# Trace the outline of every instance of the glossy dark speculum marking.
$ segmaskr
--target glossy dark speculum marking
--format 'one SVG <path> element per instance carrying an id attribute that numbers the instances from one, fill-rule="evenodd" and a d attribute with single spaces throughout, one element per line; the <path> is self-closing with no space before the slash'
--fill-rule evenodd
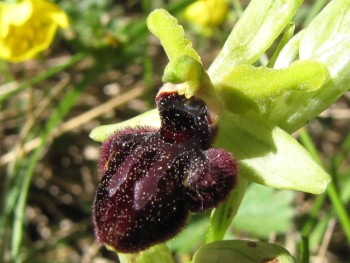
<path id="1" fill-rule="evenodd" d="M 132 253 L 143 250 L 153 245 L 167 240 L 176 235 L 184 225 L 190 212 L 199 212 L 216 206 L 225 199 L 236 184 L 237 166 L 233 157 L 227 152 L 221 149 L 211 148 L 216 129 L 211 123 L 207 107 L 203 101 L 194 97 L 189 99 L 171 92 L 164 92 L 157 96 L 157 105 L 161 120 L 161 128 L 157 130 L 145 127 L 139 128 L 131 128 L 116 132 L 102 146 L 99 168 L 101 181 L 97 189 L 94 205 L 93 217 L 96 237 L 99 242 L 112 248 L 119 252 Z"/>

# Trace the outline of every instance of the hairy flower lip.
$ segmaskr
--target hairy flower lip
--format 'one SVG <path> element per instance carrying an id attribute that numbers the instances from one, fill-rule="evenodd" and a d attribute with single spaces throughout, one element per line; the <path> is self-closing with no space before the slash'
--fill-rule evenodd
<path id="1" fill-rule="evenodd" d="M 99 171 L 100 178 L 102 178 L 102 176 L 105 172 L 108 165 L 108 162 L 113 158 L 109 155 L 113 154 L 109 150 L 112 148 L 112 144 L 117 142 L 114 142 L 114 138 L 117 136 L 127 136 L 131 134 L 135 135 L 139 135 L 141 140 L 141 138 L 143 133 L 148 132 L 155 132 L 158 130 L 157 129 L 150 127 L 149 127 L 143 126 L 145 127 L 132 128 L 128 128 L 121 130 L 115 131 L 115 133 L 109 136 L 109 137 L 102 145 L 100 150 Z"/>
<path id="2" fill-rule="evenodd" d="M 161 120 L 161 127 L 158 131 L 148 127 L 130 128 L 115 132 L 103 145 L 101 149 L 100 171 L 101 181 L 97 189 L 93 210 L 93 219 L 96 237 L 99 242 L 120 252 L 133 253 L 169 239 L 177 234 L 182 228 L 190 212 L 201 212 L 216 206 L 227 198 L 237 181 L 237 164 L 232 155 L 221 149 L 211 148 L 216 129 L 211 127 L 209 120 L 207 107 L 203 101 L 195 97 L 188 99 L 183 95 L 171 92 L 165 92 L 158 95 L 156 100 Z"/>

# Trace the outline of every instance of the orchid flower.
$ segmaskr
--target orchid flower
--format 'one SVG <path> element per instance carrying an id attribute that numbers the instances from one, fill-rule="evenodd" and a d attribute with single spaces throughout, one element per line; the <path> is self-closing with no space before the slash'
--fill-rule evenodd
<path id="1" fill-rule="evenodd" d="M 344 0 L 334 0 L 303 30 L 294 36 L 294 26 L 290 21 L 302 3 L 302 0 L 252 0 L 249 5 L 233 29 L 221 51 L 208 69 L 204 69 L 200 57 L 190 43 L 184 36 L 184 31 L 175 18 L 163 9 L 154 10 L 149 16 L 147 22 L 148 28 L 160 41 L 169 59 L 169 63 L 165 69 L 163 77 L 164 85 L 172 84 L 178 94 L 188 98 L 195 97 L 203 100 L 211 111 L 217 116 L 218 132 L 214 141 L 214 146 L 224 149 L 232 154 L 238 162 L 239 172 L 238 183 L 227 200 L 220 207 L 213 209 L 207 241 L 210 242 L 222 239 L 243 198 L 246 186 L 249 181 L 280 189 L 286 189 L 318 194 L 323 193 L 332 178 L 313 159 L 291 134 L 301 128 L 333 103 L 349 89 L 350 63 L 350 29 L 348 25 L 350 21 L 349 2 Z M 145 125 L 159 130 L 161 123 L 158 110 L 155 109 L 121 123 L 102 126 L 95 128 L 90 135 L 93 140 L 102 142 L 109 138 L 116 131 Z M 281 34 L 283 34 L 275 53 L 267 66 L 256 67 L 251 64 L 257 61 Z M 210 250 L 200 251 L 196 258 L 204 259 Z M 226 248 L 250 246 L 239 243 L 229 244 Z M 221 249 L 228 244 L 221 240 L 216 247 Z M 288 256 L 280 262 L 292 262 Z"/>

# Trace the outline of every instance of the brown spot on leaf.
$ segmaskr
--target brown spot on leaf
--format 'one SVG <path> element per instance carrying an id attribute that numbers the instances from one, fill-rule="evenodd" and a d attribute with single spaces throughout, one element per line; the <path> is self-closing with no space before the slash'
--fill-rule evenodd
<path id="1" fill-rule="evenodd" d="M 247 246 L 252 247 L 250 248 L 255 248 L 257 246 L 256 242 L 250 241 L 248 243 L 247 241 Z"/>

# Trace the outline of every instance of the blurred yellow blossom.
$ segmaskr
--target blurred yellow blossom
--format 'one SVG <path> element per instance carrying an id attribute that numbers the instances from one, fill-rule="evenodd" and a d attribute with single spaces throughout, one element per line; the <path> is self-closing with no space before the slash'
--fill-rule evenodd
<path id="1" fill-rule="evenodd" d="M 0 59 L 1 59 L 13 62 L 19 62 L 33 58 L 39 52 L 48 48 L 52 41 L 58 27 L 66 28 L 70 25 L 66 14 L 54 4 L 44 0 L 25 0 L 15 4 L 0 2 Z"/>
<path id="2" fill-rule="evenodd" d="M 217 27 L 223 23 L 227 15 L 228 11 L 228 4 L 226 0 L 198 0 L 186 8 L 184 13 L 184 17 L 189 21 L 205 29 L 206 28 L 208 29 Z"/>

